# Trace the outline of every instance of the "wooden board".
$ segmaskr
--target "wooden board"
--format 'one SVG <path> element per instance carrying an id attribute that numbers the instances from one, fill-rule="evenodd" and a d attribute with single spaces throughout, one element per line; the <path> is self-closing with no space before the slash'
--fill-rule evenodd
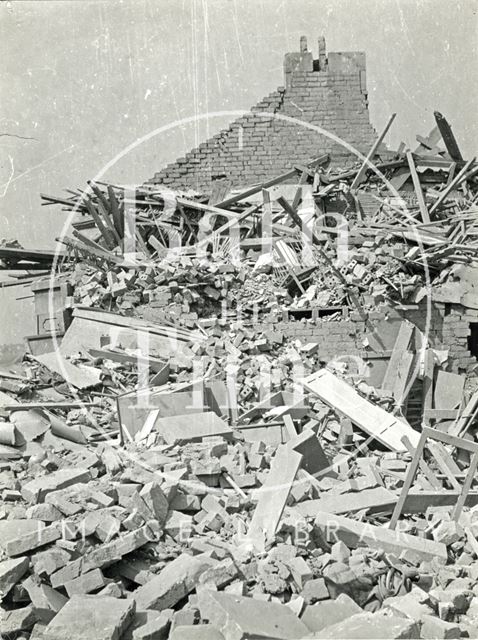
<path id="1" fill-rule="evenodd" d="M 304 386 L 324 402 L 346 416 L 366 433 L 388 448 L 393 451 L 407 451 L 401 440 L 406 435 L 413 446 L 418 446 L 419 434 L 407 424 L 360 396 L 354 388 L 327 370 L 323 369 L 304 379 Z"/>
<path id="2" fill-rule="evenodd" d="M 463 396 L 465 377 L 460 375 L 443 371 L 438 371 L 435 387 L 434 402 L 436 409 L 458 409 L 462 402 Z"/>
<path id="3" fill-rule="evenodd" d="M 400 325 L 398 333 L 392 352 L 382 385 L 382 389 L 392 393 L 395 387 L 399 366 L 403 358 L 404 354 L 407 350 L 414 331 L 414 325 L 407 321 L 403 321 Z"/>
<path id="4" fill-rule="evenodd" d="M 420 210 L 421 215 L 423 223 L 429 223 L 430 219 L 422 189 L 420 181 L 416 169 L 413 158 L 412 154 L 409 150 L 406 155 L 417 199 Z"/>
<path id="5" fill-rule="evenodd" d="M 476 390 L 466 405 L 463 411 L 457 420 L 452 426 L 449 431 L 450 434 L 456 436 L 462 436 L 466 429 L 469 422 L 473 416 L 476 412 L 478 405 L 478 390 Z"/>
<path id="6" fill-rule="evenodd" d="M 393 390 L 393 396 L 398 406 L 399 405 L 403 405 L 405 402 L 410 389 L 412 380 L 411 376 L 414 360 L 414 354 L 409 351 L 405 351 L 402 356 L 398 365 Z"/>
<path id="7" fill-rule="evenodd" d="M 259 497 L 246 538 L 257 551 L 264 551 L 265 543 L 273 538 L 279 523 L 296 475 L 302 460 L 302 455 L 285 446 L 277 447 L 276 453 L 271 463 L 271 468 L 266 481 L 258 492 Z"/>

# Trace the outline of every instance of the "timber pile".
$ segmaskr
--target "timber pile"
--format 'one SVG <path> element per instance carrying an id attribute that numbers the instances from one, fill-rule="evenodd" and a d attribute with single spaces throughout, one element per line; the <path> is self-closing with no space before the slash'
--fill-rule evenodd
<path id="1" fill-rule="evenodd" d="M 56 273 L 73 288 L 66 303 L 73 317 L 55 351 L 25 356 L 20 368 L 0 372 L 0 596 L 0 637 L 39 640 L 102 640 L 282 638 L 475 638 L 478 625 L 478 491 L 474 483 L 478 461 L 476 380 L 448 372 L 428 347 L 415 375 L 436 375 L 435 397 L 448 399 L 434 408 L 427 391 L 422 423 L 415 430 L 404 417 L 403 406 L 422 333 L 408 321 L 402 321 L 382 384 L 374 386 L 357 377 L 350 383 L 345 365 L 324 360 L 320 344 L 289 337 L 268 327 L 287 310 L 330 308 L 329 322 L 346 308 L 362 313 L 379 305 L 417 302 L 424 296 L 429 272 L 437 297 L 463 284 L 476 259 L 476 162 L 464 162 L 445 120 L 436 118 L 446 149 L 439 150 L 436 132 L 421 140 L 415 153 L 399 151 L 377 166 L 397 191 L 410 176 L 415 188 L 407 208 L 366 165 L 347 172 L 329 172 L 325 156 L 261 186 L 227 197 L 218 185 L 211 197 L 182 193 L 173 209 L 156 187 L 144 186 L 132 196 L 116 185 L 94 184 L 65 198 L 44 197 L 79 213 Z M 348 223 L 350 253 L 344 260 L 336 251 L 341 215 Z M 303 224 L 306 189 L 323 221 L 314 228 Z M 296 176 L 300 182 L 291 197 L 269 191 Z"/>

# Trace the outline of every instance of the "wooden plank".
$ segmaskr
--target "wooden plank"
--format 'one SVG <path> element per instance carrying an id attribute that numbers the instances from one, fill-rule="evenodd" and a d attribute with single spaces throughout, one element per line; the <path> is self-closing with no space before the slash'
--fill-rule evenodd
<path id="1" fill-rule="evenodd" d="M 478 464 L 478 451 L 472 457 L 465 480 L 462 490 L 461 494 L 453 510 L 452 515 L 453 519 L 458 522 L 462 511 L 466 501 L 466 498 L 473 482 Z"/>
<path id="2" fill-rule="evenodd" d="M 396 116 L 394 112 L 389 119 L 386 125 L 368 153 L 359 171 L 355 177 L 350 187 L 352 190 L 357 188 L 362 182 L 368 168 L 370 168 L 371 162 L 376 152 L 383 141 L 386 135 Z"/>
<path id="3" fill-rule="evenodd" d="M 419 467 L 422 472 L 430 484 L 433 489 L 439 490 L 443 489 L 443 485 L 422 457 L 420 457 L 419 463 Z M 413 458 L 416 454 L 416 450 L 412 446 L 411 444 L 405 436 L 402 440 L 407 449 Z"/>
<path id="4" fill-rule="evenodd" d="M 431 420 L 437 421 L 448 420 L 455 420 L 458 414 L 458 410 L 442 409 L 427 409 L 424 413 L 424 418 L 427 422 Z"/>
<path id="5" fill-rule="evenodd" d="M 258 185 L 216 204 L 215 206 L 222 209 L 238 202 L 258 193 L 263 189 L 269 188 L 275 185 L 293 178 L 297 173 L 297 169 L 295 168 L 287 172 Z M 307 162 L 307 167 L 317 167 L 324 164 L 329 160 L 329 154 L 324 154 L 308 163 Z"/>
<path id="6" fill-rule="evenodd" d="M 122 242 L 120 237 L 116 230 L 110 215 L 109 208 L 109 203 L 101 189 L 92 181 L 87 182 L 97 197 L 97 210 L 103 221 L 107 229 L 107 233 L 111 235 L 112 241 L 119 246 L 122 247 Z"/>
<path id="7" fill-rule="evenodd" d="M 193 245 L 196 250 L 201 248 L 205 248 L 214 241 L 215 238 L 218 238 L 223 235 L 228 231 L 235 227 L 239 228 L 239 224 L 247 218 L 259 208 L 259 205 L 250 207 L 236 217 L 230 220 L 207 236 L 207 237 L 201 240 L 197 244 Z"/>
<path id="8" fill-rule="evenodd" d="M 440 112 L 436 111 L 434 113 L 435 120 L 448 153 L 452 159 L 457 162 L 463 161 L 463 158 L 457 143 L 456 139 L 448 122 L 444 116 Z"/>
<path id="9" fill-rule="evenodd" d="M 434 365 L 434 357 L 432 349 L 426 349 L 424 356 L 424 364 L 423 381 L 422 396 L 423 418 L 424 424 L 428 425 L 426 416 L 426 412 L 432 408 L 433 398 L 433 387 Z"/>
<path id="10" fill-rule="evenodd" d="M 61 410 L 68 410 L 76 408 L 93 407 L 101 406 L 101 402 L 79 402 L 75 401 L 55 402 L 31 402 L 15 404 L 9 404 L 1 405 L 1 398 L 0 400 L 0 408 L 10 412 L 21 411 L 26 411 L 36 409 Z"/>
<path id="11" fill-rule="evenodd" d="M 343 542 L 350 548 L 360 545 L 367 545 L 374 549 L 382 549 L 386 552 L 399 556 L 402 552 L 411 550 L 423 560 L 437 560 L 442 564 L 446 564 L 448 556 L 445 544 L 422 538 L 402 532 L 375 526 L 367 522 L 360 522 L 339 515 L 322 512 L 315 517 L 314 525 L 332 542 L 339 540 Z"/>
<path id="12" fill-rule="evenodd" d="M 122 238 L 124 237 L 124 218 L 123 213 L 120 208 L 115 192 L 112 185 L 107 185 L 109 199 L 110 203 L 110 207 L 112 215 L 115 228 L 119 237 Z"/>
<path id="13" fill-rule="evenodd" d="M 451 182 L 446 186 L 430 209 L 429 211 L 430 215 L 436 210 L 454 188 L 466 174 L 471 165 L 475 162 L 476 158 L 472 158 L 471 160 L 467 162 L 461 170 Z"/>
<path id="14" fill-rule="evenodd" d="M 476 390 L 470 399 L 454 425 L 449 429 L 449 434 L 455 436 L 460 436 L 464 434 L 466 430 L 468 424 L 471 420 L 476 412 L 478 405 L 478 390 Z"/>
<path id="15" fill-rule="evenodd" d="M 478 449 L 478 443 L 473 442 L 466 439 L 457 437 L 450 434 L 439 431 L 437 429 L 427 428 L 427 427 L 423 429 L 423 433 L 437 441 L 459 448 L 469 451 L 474 454 Z"/>
<path id="16" fill-rule="evenodd" d="M 93 240 L 84 235 L 74 228 L 72 231 L 73 236 L 88 247 L 96 250 L 100 252 L 105 251 L 104 247 L 103 247 Z"/>
<path id="17" fill-rule="evenodd" d="M 430 492 L 419 491 L 412 489 L 405 498 L 402 511 L 403 514 L 424 513 L 428 507 L 439 506 L 450 506 L 455 505 L 461 492 L 445 490 Z M 478 504 L 478 492 L 469 492 L 464 504 L 470 508 Z"/>
<path id="18" fill-rule="evenodd" d="M 400 325 L 398 333 L 384 378 L 382 385 L 382 389 L 386 391 L 393 392 L 396 382 L 398 372 L 398 368 L 404 353 L 407 350 L 415 328 L 413 324 L 408 321 L 403 321 Z"/>
<path id="19" fill-rule="evenodd" d="M 417 445 L 415 453 L 407 472 L 406 478 L 404 483 L 398 500 L 395 506 L 389 526 L 392 530 L 396 528 L 400 515 L 401 515 L 406 498 L 410 490 L 416 475 L 423 452 L 424 446 L 427 439 L 427 434 L 422 432 Z"/>
<path id="20" fill-rule="evenodd" d="M 304 380 L 304 387 L 315 394 L 324 402 L 349 418 L 366 433 L 393 451 L 405 451 L 406 448 L 401 440 L 402 436 L 407 436 L 412 445 L 417 446 L 419 439 L 419 434 L 412 429 L 409 425 L 360 396 L 354 388 L 325 369 L 321 369 Z"/>
<path id="21" fill-rule="evenodd" d="M 285 428 L 288 436 L 291 440 L 295 438 L 297 435 L 297 431 L 295 427 L 294 423 L 290 415 L 284 415 L 282 418 L 284 422 Z"/>
<path id="22" fill-rule="evenodd" d="M 390 180 L 390 185 L 397 191 L 403 188 L 404 184 L 406 183 L 410 176 L 410 171 L 408 167 L 399 167 L 394 173 Z"/>
<path id="23" fill-rule="evenodd" d="M 408 384 L 413 366 L 414 358 L 414 353 L 407 351 L 402 354 L 402 357 L 398 363 L 397 372 L 393 389 L 393 396 L 398 406 L 404 405 L 406 399 L 407 385 L 408 389 L 412 386 Z"/>
<path id="24" fill-rule="evenodd" d="M 104 240 L 106 244 L 107 249 L 112 250 L 116 247 L 116 243 L 113 236 L 111 232 L 104 223 L 102 218 L 99 214 L 91 200 L 87 199 L 84 201 L 90 215 L 94 221 L 97 228 Z"/>
<path id="25" fill-rule="evenodd" d="M 430 218 L 421 186 L 414 162 L 412 153 L 409 150 L 406 155 L 414 187 L 415 192 L 420 210 L 421 216 L 424 223 L 430 222 Z"/>
<path id="26" fill-rule="evenodd" d="M 202 203 L 183 197 L 177 197 L 175 202 L 183 207 L 193 209 L 207 213 L 211 213 L 217 215 L 229 218 L 232 222 L 232 220 L 236 220 L 239 214 L 235 212 L 231 212 L 224 208 L 220 208 L 211 204 Z"/>
<path id="27" fill-rule="evenodd" d="M 266 544 L 272 540 L 279 524 L 284 508 L 302 459 L 302 455 L 285 446 L 278 447 L 271 463 L 271 467 L 264 485 L 257 491 L 258 499 L 246 537 L 246 541 L 252 544 L 257 551 L 263 551 Z"/>
<path id="28" fill-rule="evenodd" d="M 119 266 L 125 265 L 125 262 L 122 256 L 117 256 L 114 254 L 105 250 L 101 251 L 91 246 L 87 246 L 81 242 L 80 242 L 67 237 L 58 238 L 55 240 L 73 249 L 75 249 L 81 252 L 89 254 L 101 260 L 115 264 Z M 126 264 L 129 268 L 133 265 Z"/>
<path id="29" fill-rule="evenodd" d="M 438 443 L 434 442 L 427 442 L 426 446 L 432 455 L 438 467 L 450 483 L 453 488 L 457 491 L 461 491 L 461 486 L 455 477 L 448 463 L 448 453 L 442 450 Z"/>

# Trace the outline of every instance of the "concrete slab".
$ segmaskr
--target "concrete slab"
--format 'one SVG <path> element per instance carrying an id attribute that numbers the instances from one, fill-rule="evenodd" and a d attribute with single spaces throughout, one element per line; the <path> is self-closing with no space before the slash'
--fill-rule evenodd
<path id="1" fill-rule="evenodd" d="M 204 555 L 193 556 L 184 553 L 171 562 L 153 579 L 136 590 L 133 595 L 138 609 L 151 609 L 162 610 L 173 606 L 192 591 L 195 587 L 201 574 L 207 569 L 217 562 L 211 558 Z"/>
<path id="2" fill-rule="evenodd" d="M 105 597 L 85 595 L 81 596 L 73 596 L 48 625 L 45 631 L 45 637 L 49 640 L 91 640 L 119 640 L 131 621 L 135 610 L 135 604 L 134 600 L 119 599 L 111 597 Z"/>
<path id="3" fill-rule="evenodd" d="M 242 640 L 246 638 L 253 638 L 257 640 L 274 638 L 276 640 L 295 640 L 306 637 L 310 632 L 306 625 L 298 618 L 294 614 L 290 608 L 282 604 L 219 592 L 205 590 L 198 593 L 198 599 L 201 617 L 211 623 L 220 630 L 227 640 Z"/>

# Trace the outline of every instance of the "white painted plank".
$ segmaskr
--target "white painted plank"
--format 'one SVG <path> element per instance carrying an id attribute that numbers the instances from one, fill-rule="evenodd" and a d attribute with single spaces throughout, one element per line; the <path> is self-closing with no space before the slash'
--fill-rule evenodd
<path id="1" fill-rule="evenodd" d="M 347 383 L 324 368 L 308 377 L 304 381 L 305 388 L 316 395 L 324 402 L 346 416 L 366 433 L 374 438 L 392 451 L 407 451 L 401 440 L 405 435 L 414 447 L 418 446 L 419 434 L 407 424 L 359 395 L 357 391 Z"/>

